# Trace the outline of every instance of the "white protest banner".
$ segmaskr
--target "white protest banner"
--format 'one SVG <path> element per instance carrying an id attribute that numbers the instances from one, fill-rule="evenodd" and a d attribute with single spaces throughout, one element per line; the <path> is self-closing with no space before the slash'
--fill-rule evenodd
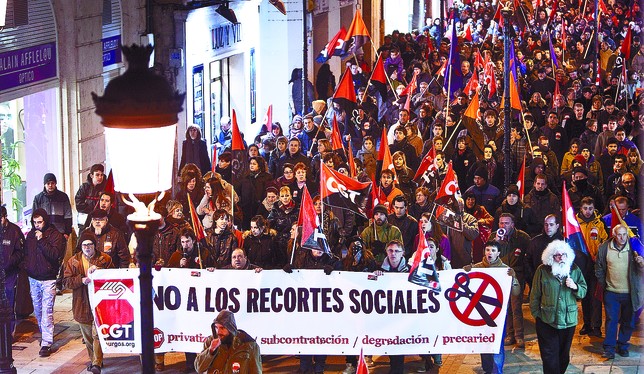
<path id="1" fill-rule="evenodd" d="M 165 269 L 153 272 L 155 343 L 156 352 L 200 352 L 204 341 L 211 333 L 211 325 L 219 310 L 228 309 L 234 312 L 237 326 L 256 339 L 263 354 L 310 354 L 355 355 L 363 348 L 365 354 L 497 353 L 501 344 L 511 280 L 504 268 L 440 271 L 439 276 L 442 292 L 438 294 L 407 281 L 408 274 L 388 273 L 379 277 L 367 273 L 335 272 L 328 276 L 321 270 L 297 270 L 290 274 L 277 270 L 254 271 Z M 95 315 L 104 353 L 140 353 L 140 308 L 137 269 L 96 270 L 89 296 Z"/>

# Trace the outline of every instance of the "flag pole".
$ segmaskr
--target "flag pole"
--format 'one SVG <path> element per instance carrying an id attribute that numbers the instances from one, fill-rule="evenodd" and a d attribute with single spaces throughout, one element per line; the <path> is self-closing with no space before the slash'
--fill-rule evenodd
<path id="1" fill-rule="evenodd" d="M 291 252 L 290 265 L 294 264 L 293 263 L 295 250 L 296 250 L 296 245 L 298 236 L 299 226 L 298 226 L 296 230 L 296 235 L 294 239 L 293 238 L 292 254 Z"/>
<path id="2" fill-rule="evenodd" d="M 399 100 L 399 98 L 388 75 L 386 71 L 385 70 L 385 75 L 390 87 L 391 87 L 394 94 L 394 97 L 397 99 L 395 100 Z M 371 44 L 372 48 L 376 54 L 376 55 L 380 56 L 379 55 L 372 42 Z"/>
<path id="3" fill-rule="evenodd" d="M 337 93 L 338 90 L 340 85 L 338 84 L 335 89 L 333 94 L 331 97 L 331 106 L 327 101 L 327 107 L 322 121 L 318 127 L 318 129 L 314 138 L 316 140 L 318 136 L 321 128 L 326 126 L 323 125 L 326 121 L 327 115 L 332 106 L 333 100 L 333 99 Z M 345 74 L 351 74 L 350 70 L 348 67 L 343 74 L 340 79 L 340 83 L 341 82 Z M 312 142 L 311 146 L 308 151 L 307 154 L 311 152 L 313 147 L 316 143 L 317 142 Z"/>

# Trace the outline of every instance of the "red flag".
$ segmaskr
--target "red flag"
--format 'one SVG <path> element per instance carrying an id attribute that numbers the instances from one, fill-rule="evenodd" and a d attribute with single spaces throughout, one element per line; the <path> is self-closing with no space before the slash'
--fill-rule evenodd
<path id="1" fill-rule="evenodd" d="M 355 374 L 369 374 L 368 366 L 367 365 L 364 357 L 362 348 L 361 347 L 361 351 L 357 365 L 356 372 Z"/>
<path id="2" fill-rule="evenodd" d="M 381 54 L 379 54 L 373 71 L 371 77 L 371 82 L 374 86 L 380 92 L 382 97 L 384 98 L 386 94 L 387 90 L 387 79 Z"/>
<path id="3" fill-rule="evenodd" d="M 334 94 L 333 99 L 336 100 L 343 100 L 354 104 L 358 102 L 357 101 L 354 84 L 352 79 L 352 75 L 349 69 L 346 69 Z"/>
<path id="4" fill-rule="evenodd" d="M 264 119 L 263 124 L 262 126 L 266 126 L 266 132 L 270 132 L 272 129 L 272 125 L 273 121 L 272 116 L 272 105 L 271 103 L 268 107 L 266 115 Z"/>
<path id="5" fill-rule="evenodd" d="M 334 112 L 332 123 L 332 131 L 331 138 L 332 146 L 332 150 L 344 150 L 343 144 L 341 138 L 335 113 Z"/>
<path id="6" fill-rule="evenodd" d="M 438 76 L 445 76 L 445 72 L 447 68 L 447 59 L 442 65 L 438 72 L 437 73 Z"/>
<path id="7" fill-rule="evenodd" d="M 420 219 L 418 222 L 418 246 L 416 251 L 413 257 L 414 259 L 411 265 L 409 273 L 413 273 L 414 271 L 426 257 L 430 256 L 427 240 L 425 236 L 424 232 L 422 228 L 422 222 Z"/>
<path id="8" fill-rule="evenodd" d="M 355 165 L 351 141 L 349 141 L 348 144 L 348 153 L 347 158 L 349 165 L 350 177 L 354 178 L 357 174 L 356 166 Z"/>
<path id="9" fill-rule="evenodd" d="M 615 204 L 611 204 L 610 206 L 611 210 L 611 233 L 613 228 L 617 225 L 621 224 L 622 220 L 621 216 L 618 211 Z M 624 226 L 628 227 L 628 224 Z"/>
<path id="10" fill-rule="evenodd" d="M 248 154 L 245 150 L 243 138 L 239 130 L 236 114 L 236 112 L 233 108 L 232 115 L 232 136 L 231 147 L 232 159 L 231 166 L 233 174 L 233 178 L 238 178 L 244 176 L 246 172 L 248 164 Z"/>
<path id="11" fill-rule="evenodd" d="M 345 47 L 344 50 L 351 54 L 355 54 L 366 42 L 370 41 L 370 35 L 366 26 L 364 22 L 360 11 L 356 10 L 352 21 L 347 31 Z"/>
<path id="12" fill-rule="evenodd" d="M 466 85 L 464 89 L 464 93 L 466 93 L 469 97 L 473 92 L 478 91 L 479 87 L 479 82 L 477 68 L 473 69 L 472 75 L 470 79 Z"/>
<path id="13" fill-rule="evenodd" d="M 631 30 L 630 26 L 629 26 L 626 34 L 623 41 L 622 42 L 620 50 L 623 56 L 627 59 L 630 57 L 631 49 Z"/>
<path id="14" fill-rule="evenodd" d="M 439 205 L 450 205 L 450 199 L 452 199 L 460 196 L 460 191 L 457 180 L 456 175 L 452 167 L 452 164 L 450 160 L 445 177 L 442 183 L 440 188 L 437 192 L 435 203 Z"/>
<path id="15" fill-rule="evenodd" d="M 467 24 L 465 29 L 462 33 L 461 35 L 464 39 L 470 41 L 471 43 L 473 39 L 472 36 L 471 25 L 469 24 Z"/>
<path id="16" fill-rule="evenodd" d="M 598 2 L 599 6 L 599 11 L 604 14 L 607 15 L 609 15 L 609 12 L 607 7 L 603 0 L 599 0 Z"/>
<path id="17" fill-rule="evenodd" d="M 496 78 L 495 79 L 494 64 L 491 62 L 489 62 L 484 69 L 485 83 L 488 87 L 489 91 L 489 95 L 488 98 L 492 98 L 495 93 L 496 93 L 497 89 Z"/>
<path id="18" fill-rule="evenodd" d="M 525 175 L 526 163 L 526 159 L 525 154 L 524 156 L 521 168 L 518 175 L 517 184 L 516 182 L 519 192 L 519 197 L 522 202 L 525 194 Z"/>
<path id="19" fill-rule="evenodd" d="M 557 10 L 558 10 L 559 0 L 554 0 L 549 18 L 549 23 L 552 23 L 556 14 Z M 600 1 L 601 3 L 601 0 Z"/>
<path id="20" fill-rule="evenodd" d="M 330 254 L 328 243 L 323 233 L 320 229 L 320 219 L 315 210 L 313 202 L 306 186 L 303 188 L 303 195 L 298 220 L 298 227 L 300 224 L 302 228 L 301 243 L 301 247 L 310 249 L 319 250 Z"/>
<path id="21" fill-rule="evenodd" d="M 322 163 L 320 173 L 320 196 L 325 204 L 334 207 L 351 211 L 362 216 L 366 217 L 365 212 L 366 204 L 369 197 L 372 185 L 368 182 L 362 183 L 329 168 L 326 164 Z"/>
<path id="22" fill-rule="evenodd" d="M 500 1 L 499 4 L 495 13 L 493 17 L 493 21 L 494 21 L 499 25 L 499 29 L 503 27 L 503 16 L 501 12 L 502 4 Z"/>
<path id="23" fill-rule="evenodd" d="M 566 37 L 567 39 L 566 32 L 565 19 L 564 17 L 562 24 L 562 31 L 561 35 L 562 43 L 562 50 L 565 51 L 567 50 L 567 44 Z"/>
<path id="24" fill-rule="evenodd" d="M 111 168 L 109 173 L 107 177 L 106 182 L 104 189 L 105 192 L 108 192 L 115 196 L 115 191 L 113 174 Z M 112 201 L 112 205 L 116 203 L 116 201 Z"/>
<path id="25" fill-rule="evenodd" d="M 487 64 L 485 64 L 481 55 L 480 51 L 477 50 L 475 56 L 474 67 L 477 69 L 483 69 L 483 67 Z"/>
<path id="26" fill-rule="evenodd" d="M 204 229 L 200 221 L 193 204 L 189 194 L 187 194 L 188 202 L 190 210 L 191 219 L 193 228 L 197 241 L 200 241 L 206 237 Z"/>
<path id="27" fill-rule="evenodd" d="M 426 155 L 421 162 L 421 163 L 413 179 L 415 181 L 417 181 L 417 183 L 421 183 L 418 180 L 428 171 L 434 166 L 433 160 L 435 157 L 435 151 L 433 147 L 434 146 L 432 146 Z"/>
<path id="28" fill-rule="evenodd" d="M 236 112 L 233 108 L 232 117 L 232 140 L 231 149 L 232 151 L 241 150 L 245 150 L 244 146 L 243 139 L 239 130 L 238 125 L 236 114 Z"/>
<path id="29" fill-rule="evenodd" d="M 371 204 L 367 212 L 368 216 L 371 217 L 373 216 L 373 209 L 376 205 L 380 204 L 384 204 L 387 202 L 387 198 L 384 194 L 380 189 L 375 181 L 376 180 L 372 180 L 372 187 L 370 195 L 371 200 Z"/>
<path id="30" fill-rule="evenodd" d="M 382 138 L 381 140 L 381 144 L 380 151 L 383 152 L 382 159 L 382 165 L 381 172 L 388 169 L 392 171 L 393 172 L 394 180 L 396 180 L 396 172 L 393 164 L 392 155 L 391 155 L 389 147 L 387 143 L 387 139 L 385 136 L 384 141 Z"/>
<path id="31" fill-rule="evenodd" d="M 414 73 L 411 81 L 400 94 L 400 96 L 406 96 L 404 95 L 412 96 L 415 91 L 417 87 L 417 83 L 416 81 L 417 77 L 417 73 Z"/>

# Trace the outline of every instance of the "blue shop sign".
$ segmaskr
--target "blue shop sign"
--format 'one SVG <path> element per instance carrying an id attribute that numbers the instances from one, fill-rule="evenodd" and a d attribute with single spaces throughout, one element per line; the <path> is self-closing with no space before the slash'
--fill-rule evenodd
<path id="1" fill-rule="evenodd" d="M 55 78 L 57 74 L 56 42 L 51 42 L 35 46 L 11 51 L 0 54 L 0 90 L 5 90 L 17 87 L 28 85 L 51 78 Z"/>
<path id="2" fill-rule="evenodd" d="M 122 61 L 121 46 L 121 35 L 118 35 L 102 39 L 103 65 L 105 67 L 110 65 L 119 63 Z"/>

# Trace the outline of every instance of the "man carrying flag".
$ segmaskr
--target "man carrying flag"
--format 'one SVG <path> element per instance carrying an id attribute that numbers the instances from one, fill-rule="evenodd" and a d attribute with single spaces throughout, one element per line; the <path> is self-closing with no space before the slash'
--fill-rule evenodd
<path id="1" fill-rule="evenodd" d="M 588 250 L 590 258 L 590 271 L 584 274 L 588 287 L 589 292 L 582 300 L 582 307 L 584 324 L 582 328 L 579 332 L 580 335 L 587 335 L 601 337 L 602 313 L 602 303 L 600 299 L 595 296 L 595 290 L 597 286 L 597 279 L 595 275 L 594 264 L 596 263 L 598 250 L 599 246 L 608 239 L 605 226 L 595 208 L 595 202 L 592 197 L 584 197 L 581 201 L 580 209 L 576 216 L 582 236 Z"/>

